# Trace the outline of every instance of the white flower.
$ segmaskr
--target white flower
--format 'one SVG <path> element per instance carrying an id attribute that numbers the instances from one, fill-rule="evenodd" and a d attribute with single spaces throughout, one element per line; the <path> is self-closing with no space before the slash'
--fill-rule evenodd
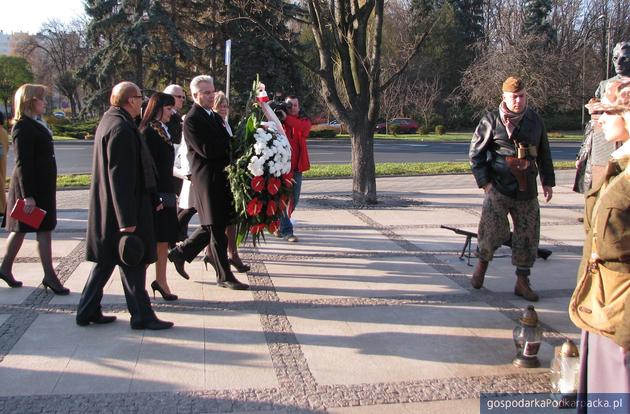
<path id="1" fill-rule="evenodd" d="M 266 147 L 267 147 L 265 143 L 261 142 L 256 142 L 253 147 L 254 147 L 255 154 L 260 155 L 261 155 Z"/>

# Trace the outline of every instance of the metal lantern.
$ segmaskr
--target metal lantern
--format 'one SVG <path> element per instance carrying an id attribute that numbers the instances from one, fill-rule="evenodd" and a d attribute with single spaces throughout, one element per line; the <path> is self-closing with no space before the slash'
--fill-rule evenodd
<path id="1" fill-rule="evenodd" d="M 551 363 L 551 381 L 554 392 L 566 395 L 574 394 L 578 392 L 579 378 L 579 352 L 577 346 L 572 341 L 567 339 L 562 346 L 556 347 L 555 356 Z"/>
<path id="2" fill-rule="evenodd" d="M 542 339 L 542 330 L 538 325 L 538 316 L 533 306 L 529 305 L 524 311 L 519 319 L 519 326 L 516 326 L 513 331 L 513 339 L 517 350 L 517 354 L 513 361 L 514 366 L 525 368 L 535 368 L 540 366 L 540 362 L 537 357 Z"/>

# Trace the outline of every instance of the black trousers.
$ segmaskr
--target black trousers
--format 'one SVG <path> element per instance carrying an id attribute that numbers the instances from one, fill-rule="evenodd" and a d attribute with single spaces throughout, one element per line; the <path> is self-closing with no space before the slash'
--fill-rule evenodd
<path id="1" fill-rule="evenodd" d="M 128 309 L 131 315 L 131 323 L 142 323 L 157 319 L 156 315 L 152 309 L 148 294 L 145 288 L 146 276 L 145 264 L 140 265 L 132 267 L 123 265 L 119 265 L 123 287 Z M 111 276 L 116 264 L 112 263 L 96 263 L 93 267 L 85 286 L 78 306 L 76 320 L 80 322 L 87 321 L 92 317 L 101 313 L 101 302 L 103 295 L 103 290 Z"/>
<path id="2" fill-rule="evenodd" d="M 198 211 L 193 207 L 186 209 L 178 209 L 178 222 L 179 228 L 177 241 L 182 241 L 186 240 L 188 236 L 188 227 L 189 223 L 192 218 Z"/>
<path id="3" fill-rule="evenodd" d="M 176 248 L 186 261 L 190 263 L 208 244 L 212 255 L 212 260 L 216 267 L 217 273 L 217 279 L 220 281 L 234 281 L 236 279 L 230 269 L 227 252 L 227 244 L 226 227 L 223 223 L 222 225 L 202 225 L 188 238 Z"/>

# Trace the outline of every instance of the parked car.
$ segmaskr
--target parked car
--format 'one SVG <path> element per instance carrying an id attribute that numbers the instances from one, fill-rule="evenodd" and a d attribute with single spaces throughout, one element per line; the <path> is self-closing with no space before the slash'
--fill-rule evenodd
<path id="1" fill-rule="evenodd" d="M 394 131 L 398 134 L 412 134 L 417 132 L 419 126 L 417 122 L 409 118 L 392 118 L 388 123 L 382 122 L 377 124 L 375 130 L 376 133 L 387 133 L 387 129 L 389 129 L 390 133 Z"/>

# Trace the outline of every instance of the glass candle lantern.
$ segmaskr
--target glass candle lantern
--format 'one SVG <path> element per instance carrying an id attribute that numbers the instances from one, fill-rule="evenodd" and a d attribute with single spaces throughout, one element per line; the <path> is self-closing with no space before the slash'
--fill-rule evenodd
<path id="1" fill-rule="evenodd" d="M 565 395 L 577 393 L 579 382 L 579 352 L 577 346 L 570 340 L 566 340 L 562 346 L 557 348 L 554 358 L 551 363 L 551 377 L 552 387 L 555 392 Z"/>
<path id="2" fill-rule="evenodd" d="M 514 328 L 513 333 L 513 337 L 517 353 L 513 361 L 514 366 L 525 368 L 535 368 L 540 366 L 540 362 L 537 357 L 541 342 L 542 336 L 542 330 L 538 325 L 538 316 L 533 306 L 529 305 L 524 311 L 519 320 L 519 325 Z"/>

